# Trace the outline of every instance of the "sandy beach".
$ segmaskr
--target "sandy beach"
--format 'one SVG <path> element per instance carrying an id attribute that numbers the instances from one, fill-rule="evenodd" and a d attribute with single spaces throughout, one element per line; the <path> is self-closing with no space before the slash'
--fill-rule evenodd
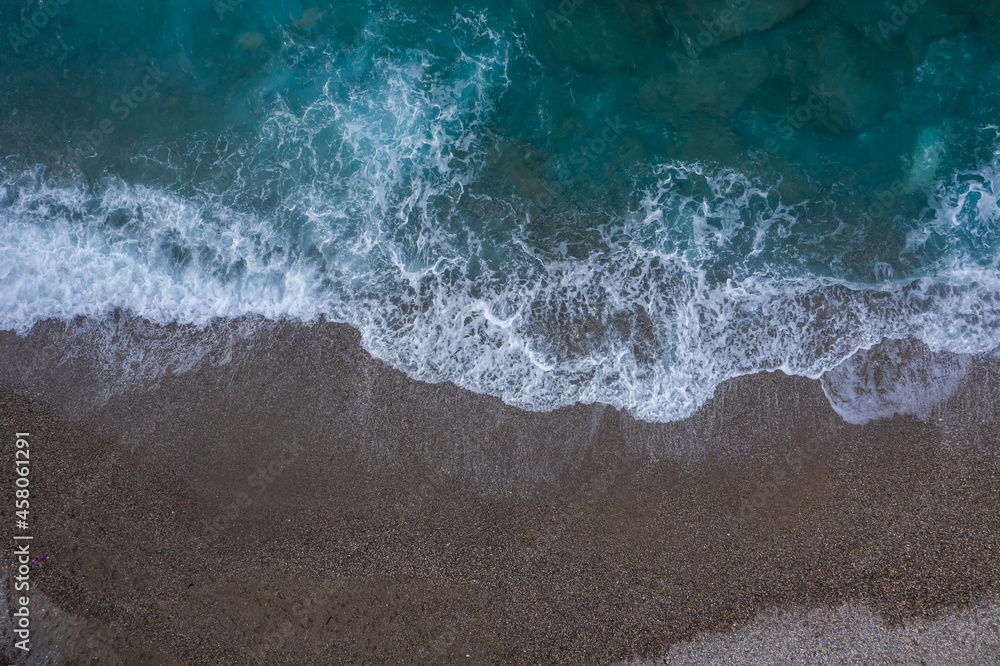
<path id="1" fill-rule="evenodd" d="M 37 0 L 0 3 L 0 503 L 0 666 L 429 664 L 655 666 L 1000 665 L 1000 0 L 848 0 L 494 1 L 172 0 L 168 2 Z"/>
<path id="2" fill-rule="evenodd" d="M 108 324 L 46 322 L 25 338 L 0 333 L 2 455 L 11 460 L 15 432 L 31 432 L 34 548 L 51 554 L 31 571 L 35 597 L 31 654 L 5 654 L 6 663 L 29 664 L 634 663 L 670 656 L 668 663 L 825 663 L 850 648 L 864 664 L 906 657 L 932 663 L 991 663 L 1000 645 L 996 606 L 1000 593 L 1000 466 L 996 454 L 994 396 L 971 383 L 924 421 L 899 416 L 854 427 L 833 412 L 817 381 L 766 373 L 730 381 L 694 418 L 671 424 L 648 424 L 601 405 L 582 405 L 549 413 L 527 413 L 453 386 L 419 383 L 369 357 L 349 327 L 326 323 L 220 322 L 208 332 L 120 320 L 105 346 L 79 344 L 87 336 L 106 335 Z M 166 339 L 202 355 L 157 376 L 152 349 Z M 3 465 L 4 496 L 13 495 L 11 465 Z M 981 388 L 993 362 L 986 360 L 975 380 Z M 10 588 L 6 585 L 3 618 L 10 618 Z M 5 621 L 4 645 L 14 644 Z"/>

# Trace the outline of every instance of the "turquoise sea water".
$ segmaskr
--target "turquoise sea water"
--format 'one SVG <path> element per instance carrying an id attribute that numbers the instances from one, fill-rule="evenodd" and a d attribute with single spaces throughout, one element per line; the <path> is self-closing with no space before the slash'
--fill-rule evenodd
<path id="1" fill-rule="evenodd" d="M 417 378 L 450 381 L 530 410 L 601 400 L 653 421 L 690 415 L 727 377 L 773 369 L 814 377 L 885 338 L 921 340 L 933 349 L 972 354 L 1000 345 L 1000 2 L 750 0 L 666 2 L 318 2 L 251 0 L 132 2 L 50 0 L 2 4 L 0 59 L 0 328 L 25 332 L 43 318 L 100 317 L 120 308 L 157 322 L 209 323 L 213 318 L 247 315 L 345 321 L 360 330 L 368 351 Z"/>

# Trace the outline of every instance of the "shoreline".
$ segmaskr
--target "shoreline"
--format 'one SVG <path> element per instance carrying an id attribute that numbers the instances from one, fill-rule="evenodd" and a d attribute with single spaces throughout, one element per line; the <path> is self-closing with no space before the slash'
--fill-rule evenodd
<path id="1" fill-rule="evenodd" d="M 578 405 L 548 413 L 525 412 L 448 384 L 426 385 L 389 368 L 360 349 L 357 333 L 342 324 L 270 323 L 245 338 L 233 333 L 239 322 L 222 322 L 199 339 L 164 336 L 175 352 L 203 342 L 213 349 L 186 369 L 149 378 L 139 368 L 103 376 L 99 361 L 130 358 L 128 334 L 108 346 L 70 349 L 55 324 L 43 325 L 24 338 L 0 332 L 0 406 L 4 455 L 10 455 L 9 431 L 32 428 L 37 448 L 38 536 L 53 552 L 36 578 L 49 606 L 34 635 L 44 640 L 46 616 L 59 626 L 99 627 L 108 638 L 73 655 L 104 647 L 127 663 L 403 663 L 608 663 L 661 657 L 672 645 L 742 628 L 774 609 L 867 606 L 891 624 L 953 615 L 1000 598 L 1000 458 L 987 433 L 998 431 L 990 358 L 926 420 L 897 416 L 860 425 L 847 424 L 833 411 L 818 381 L 767 373 L 731 380 L 692 419 L 668 424 L 644 423 L 602 405 Z M 65 660 L 73 640 L 47 648 Z"/>

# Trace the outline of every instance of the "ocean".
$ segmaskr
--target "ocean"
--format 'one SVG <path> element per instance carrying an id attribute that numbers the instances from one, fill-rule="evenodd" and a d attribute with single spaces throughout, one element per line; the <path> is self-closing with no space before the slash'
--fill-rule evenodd
<path id="1" fill-rule="evenodd" d="M 125 312 L 153 323 L 202 326 L 240 316 L 348 323 L 372 355 L 420 380 L 454 384 L 532 411 L 600 401 L 648 421 L 673 421 L 692 415 L 727 379 L 768 370 L 821 379 L 833 406 L 850 421 L 925 409 L 954 383 L 968 356 L 992 352 L 1000 338 L 1000 2 L 744 0 L 497 2 L 301 2 L 289 0 L 9 1 L 0 10 L 0 328 L 25 334 L 43 320 L 108 319 Z M 888 379 L 875 405 L 867 388 L 875 374 Z"/>

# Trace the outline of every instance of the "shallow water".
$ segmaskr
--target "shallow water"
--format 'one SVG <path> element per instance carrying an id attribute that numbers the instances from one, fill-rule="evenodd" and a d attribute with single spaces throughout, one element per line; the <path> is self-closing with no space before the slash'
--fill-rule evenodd
<path id="1" fill-rule="evenodd" d="M 322 315 L 352 324 L 371 353 L 421 380 L 446 380 L 532 410 L 595 400 L 627 409 L 641 419 L 665 421 L 690 415 L 724 379 L 765 369 L 817 377 L 884 338 L 921 340 L 936 352 L 968 354 L 1000 345 L 1000 161 L 998 129 L 1000 2 L 710 2 L 412 3 L 344 4 L 233 0 L 141 3 L 52 1 L 3 8 L 0 193 L 0 327 L 24 332 L 45 318 L 100 317 L 120 307 L 157 322 L 196 323 L 251 313 L 309 320 Z"/>

